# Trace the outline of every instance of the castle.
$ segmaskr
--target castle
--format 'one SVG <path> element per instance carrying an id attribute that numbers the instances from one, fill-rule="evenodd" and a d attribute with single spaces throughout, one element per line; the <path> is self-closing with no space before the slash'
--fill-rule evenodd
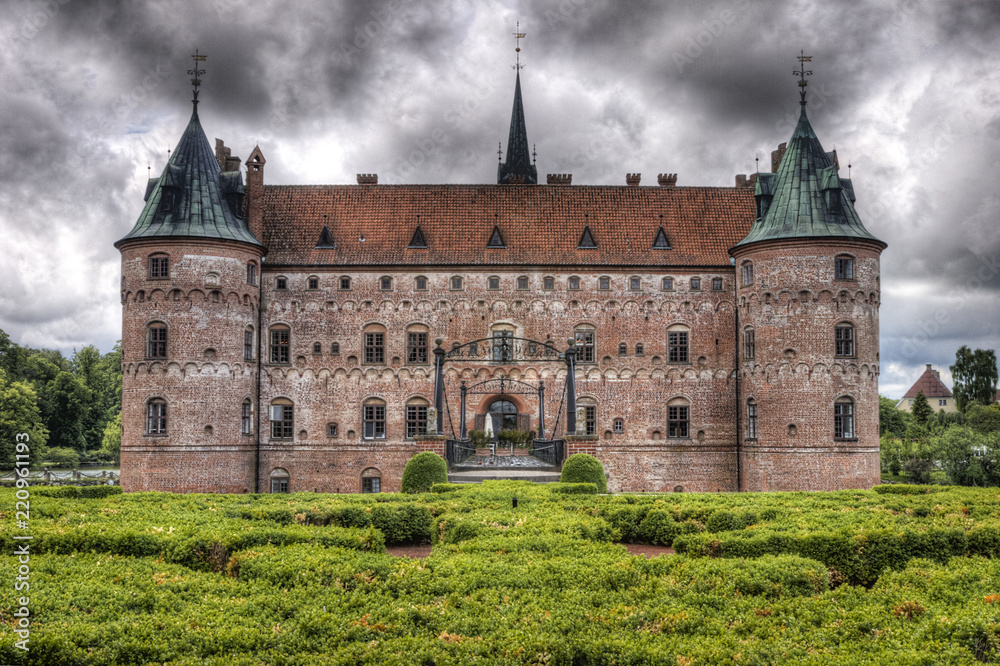
<path id="1" fill-rule="evenodd" d="M 788 142 L 772 155 L 772 172 L 737 177 L 735 187 L 678 187 L 676 174 L 660 174 L 656 186 L 640 186 L 640 174 L 629 174 L 624 186 L 574 186 L 570 174 L 550 174 L 543 185 L 531 160 L 517 73 L 508 145 L 495 185 L 380 185 L 376 174 L 358 174 L 357 185 L 266 185 L 264 152 L 256 146 L 244 166 L 219 139 L 212 149 L 198 117 L 196 60 L 194 113 L 161 175 L 148 181 L 144 207 L 133 229 L 115 244 L 122 256 L 123 354 L 122 485 L 126 491 L 227 492 L 371 492 L 399 490 L 404 463 L 421 450 L 436 451 L 455 463 L 471 429 L 490 423 L 535 432 L 535 446 L 556 460 L 583 450 L 603 461 L 612 491 L 738 491 L 863 489 L 878 483 L 879 261 L 886 244 L 868 233 L 855 211 L 852 181 L 840 176 L 835 153 L 825 153 L 807 118 L 803 75 L 800 118 Z"/>

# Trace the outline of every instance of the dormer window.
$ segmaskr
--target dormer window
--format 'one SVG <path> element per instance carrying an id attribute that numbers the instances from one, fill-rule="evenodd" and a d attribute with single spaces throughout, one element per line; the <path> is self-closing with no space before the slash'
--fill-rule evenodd
<path id="1" fill-rule="evenodd" d="M 174 209 L 177 198 L 177 189 L 173 187 L 163 187 L 161 190 L 161 194 L 159 206 L 159 212 L 168 213 Z"/>

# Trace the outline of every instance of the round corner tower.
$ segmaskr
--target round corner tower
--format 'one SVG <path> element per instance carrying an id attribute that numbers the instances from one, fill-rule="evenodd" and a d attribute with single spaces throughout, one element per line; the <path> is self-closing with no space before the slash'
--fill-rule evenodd
<path id="1" fill-rule="evenodd" d="M 121 473 L 122 485 L 125 491 L 156 490 L 183 492 L 255 492 L 259 273 L 263 248 L 241 216 L 243 187 L 238 158 L 229 158 L 224 146 L 215 154 L 207 141 L 196 110 L 162 174 L 148 183 L 145 206 L 134 228 L 115 244 L 122 254 L 121 292 L 123 309 L 122 352 L 123 371 Z"/>
<path id="2" fill-rule="evenodd" d="M 880 255 L 886 244 L 867 232 L 855 210 L 852 181 L 839 177 L 836 153 L 825 153 L 809 123 L 803 102 L 800 118 L 775 173 L 759 174 L 755 187 L 757 217 L 747 237 L 730 250 L 736 266 L 741 490 L 829 490 L 872 487 L 880 481 L 878 417 Z"/>

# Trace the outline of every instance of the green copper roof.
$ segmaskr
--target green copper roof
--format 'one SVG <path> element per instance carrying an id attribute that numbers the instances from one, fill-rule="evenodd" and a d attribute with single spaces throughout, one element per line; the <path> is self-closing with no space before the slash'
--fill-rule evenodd
<path id="1" fill-rule="evenodd" d="M 837 237 L 869 240 L 886 245 L 865 229 L 854 207 L 854 191 L 851 181 L 839 177 L 832 156 L 824 151 L 809 122 L 803 105 L 799 120 L 775 174 L 759 174 L 754 194 L 758 201 L 758 215 L 747 236 L 735 248 L 766 240 L 801 238 L 824 238 Z"/>
<path id="2" fill-rule="evenodd" d="M 239 172 L 222 172 L 202 127 L 195 109 L 188 125 L 159 178 L 150 180 L 147 186 L 145 206 L 132 230 L 115 244 L 116 247 L 128 240 L 142 238 L 189 237 L 232 240 L 258 245 L 262 245 L 249 229 L 246 221 L 237 214 L 243 193 L 242 177 Z"/>

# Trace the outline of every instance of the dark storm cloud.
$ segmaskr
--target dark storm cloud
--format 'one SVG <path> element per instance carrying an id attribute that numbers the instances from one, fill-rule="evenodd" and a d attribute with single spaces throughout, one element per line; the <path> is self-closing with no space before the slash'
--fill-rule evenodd
<path id="1" fill-rule="evenodd" d="M 272 183 L 352 182 L 357 172 L 379 172 L 381 182 L 491 182 L 496 176 L 497 143 L 506 146 L 513 88 L 514 22 L 524 31 L 522 84 L 529 140 L 537 145 L 539 173 L 572 172 L 576 184 L 624 183 L 625 172 L 643 172 L 643 184 L 655 183 L 656 172 L 678 172 L 680 185 L 732 185 L 734 174 L 770 169 L 770 152 L 791 134 L 800 107 L 793 75 L 800 48 L 812 55 L 809 116 L 826 150 L 837 149 L 843 171 L 851 161 L 858 209 L 870 230 L 891 245 L 883 256 L 882 391 L 901 395 L 928 361 L 946 369 L 960 344 L 996 348 L 1000 271 L 991 272 L 1000 253 L 998 196 L 994 195 L 1000 140 L 1000 3 L 916 0 L 824 2 L 818 0 L 544 1 L 456 3 L 443 0 L 312 3 L 242 0 L 134 2 L 55 0 L 11 2 L 0 32 L 0 161 L 0 231 L 13 249 L 0 269 L 0 326 L 21 343 L 69 349 L 93 342 L 107 350 L 119 335 L 118 254 L 110 244 L 126 232 L 141 209 L 148 164 L 157 176 L 190 115 L 190 53 L 208 53 L 199 113 L 210 140 L 220 137 L 244 159 L 258 142 L 268 159 L 266 179 Z M 68 270 L 80 278 L 55 289 L 52 276 Z"/>

